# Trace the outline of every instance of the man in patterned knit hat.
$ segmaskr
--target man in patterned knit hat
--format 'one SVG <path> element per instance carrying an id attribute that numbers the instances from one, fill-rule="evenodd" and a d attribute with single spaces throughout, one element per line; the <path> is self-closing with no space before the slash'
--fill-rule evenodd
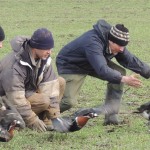
<path id="1" fill-rule="evenodd" d="M 150 78 L 150 67 L 137 58 L 137 57 L 130 53 L 126 47 L 129 41 L 129 31 L 123 24 L 119 24 L 112 26 L 104 20 L 99 20 L 93 27 L 93 29 L 89 30 L 79 37 L 63 47 L 58 54 L 56 61 L 56 63 L 59 75 L 66 79 L 66 87 L 64 96 L 61 102 L 60 107 L 61 112 L 69 109 L 75 105 L 77 100 L 78 95 L 82 85 L 87 75 L 95 77 L 108 82 L 106 92 L 105 105 L 111 106 L 115 106 L 115 112 L 105 115 L 104 125 L 114 124 L 118 124 L 119 122 L 117 118 L 117 113 L 118 115 L 121 100 L 123 92 L 123 85 L 125 84 L 136 88 L 141 87 L 142 83 L 135 75 L 126 75 L 126 71 L 125 68 L 129 69 L 145 78 Z M 112 58 L 115 58 L 120 65 L 117 64 L 112 61 Z"/>

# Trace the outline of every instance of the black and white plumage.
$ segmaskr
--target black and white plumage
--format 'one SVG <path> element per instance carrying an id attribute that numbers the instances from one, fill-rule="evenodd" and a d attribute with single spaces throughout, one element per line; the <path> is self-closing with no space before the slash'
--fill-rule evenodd
<path id="1" fill-rule="evenodd" d="M 62 132 L 72 132 L 80 130 L 81 128 L 85 126 L 85 125 L 91 117 L 92 118 L 99 116 L 95 113 L 90 111 L 90 109 L 83 109 L 81 110 L 80 110 L 76 112 L 70 117 L 64 117 L 53 119 L 52 122 L 53 126 L 55 131 Z"/>
<path id="2" fill-rule="evenodd" d="M 19 113 L 18 112 L 16 108 L 9 102 L 7 98 L 3 97 L 4 98 L 0 99 L 0 125 L 5 128 L 7 128 L 7 124 L 8 125 L 14 121 L 15 120 L 20 121 L 20 128 L 25 128 L 25 123 L 23 119 Z"/>
<path id="3" fill-rule="evenodd" d="M 17 111 L 14 106 L 10 105 L 12 104 L 6 100 L 4 102 L 4 100 L 2 101 L 1 99 L 0 105 L 1 103 L 0 110 L 0 141 L 5 142 L 7 142 L 12 139 L 13 135 L 13 130 L 14 132 L 15 127 L 21 128 L 25 128 L 25 123 L 20 115 Z"/>
<path id="4" fill-rule="evenodd" d="M 114 106 L 104 105 L 103 105 L 98 107 L 92 108 L 87 108 L 81 109 L 77 111 L 73 114 L 72 113 L 71 117 L 64 117 L 52 119 L 52 122 L 54 130 L 60 132 L 72 132 L 77 131 L 81 129 L 85 126 L 89 119 L 94 118 L 101 114 L 107 114 L 111 113 L 111 114 L 116 112 L 115 104 Z"/>
<path id="5" fill-rule="evenodd" d="M 7 142 L 11 140 L 13 138 L 14 134 L 15 127 L 20 127 L 20 121 L 15 120 L 9 124 L 7 129 L 6 129 L 0 125 L 0 141 L 3 142 Z"/>
<path id="6" fill-rule="evenodd" d="M 0 124 L 3 128 L 8 130 L 9 129 L 9 125 L 15 120 L 19 121 L 20 123 L 20 128 L 24 128 L 25 127 L 25 123 L 24 122 L 18 113 L 15 112 L 11 110 L 6 109 L 8 110 L 6 110 L 0 111 Z"/>
<path id="7" fill-rule="evenodd" d="M 137 107 L 138 113 L 141 113 L 144 118 L 150 121 L 150 102 L 149 102 L 142 104 L 138 109 Z"/>

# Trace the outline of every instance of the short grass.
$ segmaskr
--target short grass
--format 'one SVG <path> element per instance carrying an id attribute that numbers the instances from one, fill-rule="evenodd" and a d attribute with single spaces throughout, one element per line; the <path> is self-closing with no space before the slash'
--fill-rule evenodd
<path id="1" fill-rule="evenodd" d="M 86 31 L 92 28 L 92 25 L 96 23 L 98 19 L 102 18 L 113 24 L 119 23 L 123 23 L 130 29 L 131 41 L 128 47 L 129 50 L 145 62 L 150 63 L 149 49 L 150 45 L 150 29 L 149 31 L 150 23 L 149 15 L 150 9 L 150 0 L 112 0 L 114 1 L 106 0 L 31 0 L 0 0 L 0 25 L 5 29 L 6 39 L 4 42 L 4 46 L 0 51 L 0 58 L 7 54 L 11 49 L 9 42 L 15 35 L 31 35 L 38 27 L 46 27 L 53 32 L 55 43 L 55 47 L 52 56 L 55 69 L 55 59 L 58 52 L 61 48 L 63 46 Z M 143 87 L 139 89 L 130 88 L 126 86 L 120 113 L 120 118 L 126 122 L 126 124 L 118 126 L 111 126 L 103 127 L 103 116 L 90 120 L 85 128 L 77 132 L 64 134 L 55 132 L 39 133 L 26 129 L 20 132 L 15 131 L 15 136 L 9 143 L 0 143 L 0 149 L 9 150 L 57 150 L 55 149 L 64 150 L 102 150 L 135 150 L 149 150 L 149 132 L 145 120 L 139 115 L 131 114 L 142 103 L 149 101 L 149 93 L 150 87 L 149 85 L 150 81 L 142 78 L 143 83 Z M 78 106 L 65 113 L 69 114 L 82 107 L 89 107 L 102 104 L 104 99 L 106 84 L 106 82 L 89 77 L 88 76 L 83 86 L 78 99 Z M 128 75 L 133 72 L 128 71 Z"/>

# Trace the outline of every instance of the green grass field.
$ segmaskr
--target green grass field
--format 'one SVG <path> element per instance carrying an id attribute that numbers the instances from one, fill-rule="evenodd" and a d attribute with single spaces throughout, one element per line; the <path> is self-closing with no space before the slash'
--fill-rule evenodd
<path id="1" fill-rule="evenodd" d="M 7 54 L 11 49 L 9 42 L 14 36 L 21 35 L 31 35 L 38 28 L 45 27 L 52 31 L 55 39 L 55 47 L 52 55 L 54 66 L 55 68 L 55 59 L 58 52 L 64 45 L 86 31 L 92 28 L 92 27 L 98 20 L 102 18 L 106 20 L 111 24 L 122 23 L 129 28 L 131 40 L 127 48 L 145 62 L 150 63 L 150 50 L 149 52 L 150 44 L 150 21 L 149 17 L 150 9 L 150 1 L 148 0 L 102 0 L 26 0 L 0 0 L 0 25 L 4 28 L 6 35 L 6 39 L 3 44 L 4 47 L 0 50 L 0 58 Z M 77 132 L 64 134 L 55 132 L 39 133 L 26 129 L 20 132 L 16 131 L 13 139 L 7 143 L 0 143 L 0 150 L 79 150 L 149 150 L 149 140 L 150 136 L 146 122 L 140 115 L 131 114 L 139 105 L 150 100 L 150 79 L 148 80 L 141 78 L 143 82 L 143 87 L 139 89 L 130 88 L 126 86 L 119 117 L 127 123 L 119 126 L 103 126 L 103 116 L 100 116 L 89 121 L 85 128 Z M 105 94 L 106 82 L 89 77 L 87 78 L 78 99 L 78 105 L 65 114 L 69 114 L 78 109 L 84 107 L 89 107 L 101 104 L 103 103 Z M 128 75 L 133 72 L 128 71 Z"/>

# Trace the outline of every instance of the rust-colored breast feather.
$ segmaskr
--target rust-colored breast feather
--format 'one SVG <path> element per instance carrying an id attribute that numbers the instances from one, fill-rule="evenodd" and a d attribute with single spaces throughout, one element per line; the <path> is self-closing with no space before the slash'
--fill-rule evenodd
<path id="1" fill-rule="evenodd" d="M 79 116 L 81 117 L 77 117 L 76 120 L 78 127 L 81 128 L 85 125 L 90 118 L 86 116 Z"/>

